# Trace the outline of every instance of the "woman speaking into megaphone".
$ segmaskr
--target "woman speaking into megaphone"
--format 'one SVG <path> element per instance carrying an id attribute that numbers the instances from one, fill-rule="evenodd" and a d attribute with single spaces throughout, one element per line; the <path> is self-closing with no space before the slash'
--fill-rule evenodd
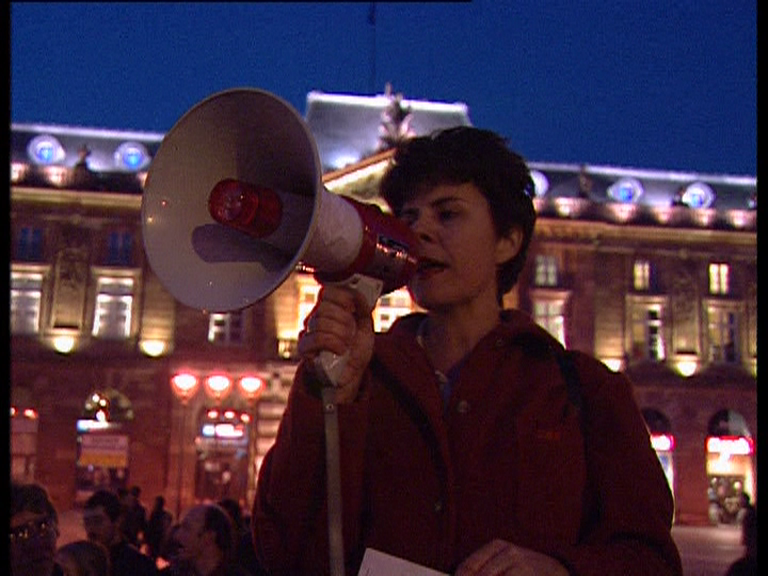
<path id="1" fill-rule="evenodd" d="M 628 380 L 586 354 L 568 351 L 520 310 L 504 309 L 502 296 L 514 287 L 523 268 L 534 228 L 533 185 L 527 165 L 495 132 L 463 126 L 401 142 L 381 185 L 381 195 L 416 236 L 418 265 L 407 286 L 415 302 L 424 310 L 398 319 L 386 333 L 374 333 L 370 302 L 356 290 L 330 283 L 324 286 L 299 338 L 300 363 L 275 443 L 263 461 L 253 508 L 253 534 L 257 555 L 270 574 L 325 574 L 336 570 L 328 553 L 330 539 L 322 401 L 325 382 L 314 359 L 327 352 L 347 359 L 334 383 L 337 408 L 343 556 L 341 572 L 373 574 L 617 574 L 680 575 L 680 557 L 671 536 L 673 500 Z"/>

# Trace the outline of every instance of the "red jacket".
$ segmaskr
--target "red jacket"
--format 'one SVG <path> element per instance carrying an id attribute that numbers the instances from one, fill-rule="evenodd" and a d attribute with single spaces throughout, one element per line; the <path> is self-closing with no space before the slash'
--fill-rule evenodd
<path id="1" fill-rule="evenodd" d="M 632 383 L 586 354 L 571 353 L 579 376 L 582 401 L 581 417 L 568 397 L 566 383 L 553 351 L 563 350 L 553 338 L 521 312 L 506 311 L 503 323 L 482 339 L 464 361 L 445 411 L 432 367 L 415 337 L 422 315 L 414 314 L 399 320 L 387 333 L 376 336 L 375 353 L 357 401 L 339 408 L 344 545 L 347 575 L 356 575 L 366 546 L 445 572 L 452 572 L 464 558 L 494 538 L 506 540 L 559 558 L 573 575 L 681 575 L 680 558 L 670 533 L 674 501 L 633 395 Z M 276 441 L 263 462 L 253 512 L 254 541 L 261 562 L 275 574 L 324 574 L 329 572 L 323 413 L 308 370 L 300 364 Z"/>

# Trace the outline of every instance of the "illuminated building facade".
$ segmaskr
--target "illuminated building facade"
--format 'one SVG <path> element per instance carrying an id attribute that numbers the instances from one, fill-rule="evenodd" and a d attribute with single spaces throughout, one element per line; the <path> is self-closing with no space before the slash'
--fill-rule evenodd
<path id="1" fill-rule="evenodd" d="M 296 365 L 296 338 L 320 288 L 311 275 L 297 271 L 269 297 L 244 310 L 214 314 L 186 307 L 173 299 L 149 267 L 142 245 L 140 213 L 144 179 L 163 134 L 12 124 L 11 153 L 11 476 L 37 480 L 48 486 L 60 511 L 78 504 L 97 486 L 140 485 L 144 494 L 164 494 L 176 511 L 198 500 L 232 496 L 250 504 L 257 468 L 275 436 Z M 677 522 L 732 521 L 740 491 L 757 500 L 757 353 L 756 178 L 530 162 L 536 184 L 537 227 L 526 270 L 505 303 L 525 310 L 569 347 L 590 352 L 630 378 L 675 497 Z M 377 184 L 391 154 L 380 144 L 384 136 L 403 137 L 469 121 L 465 105 L 404 101 L 390 95 L 368 98 L 310 93 L 306 115 L 323 162 L 325 187 L 332 192 L 375 203 Z M 375 311 L 375 328 L 383 330 L 413 306 L 405 289 L 382 297 Z M 399 125 L 381 122 L 394 106 L 400 106 Z"/>

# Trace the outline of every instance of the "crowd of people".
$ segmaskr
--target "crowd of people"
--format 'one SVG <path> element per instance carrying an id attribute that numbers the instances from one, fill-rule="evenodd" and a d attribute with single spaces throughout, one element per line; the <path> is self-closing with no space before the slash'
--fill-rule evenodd
<path id="1" fill-rule="evenodd" d="M 238 502 L 232 499 L 198 504 L 190 508 L 177 522 L 166 508 L 163 495 L 156 496 L 153 507 L 148 514 L 140 499 L 140 488 L 114 490 L 98 489 L 83 503 L 82 518 L 85 537 L 58 545 L 60 530 L 58 513 L 45 487 L 38 483 L 12 483 L 10 513 L 10 575 L 16 576 L 259 576 L 263 574 L 255 558 L 249 525 Z"/>

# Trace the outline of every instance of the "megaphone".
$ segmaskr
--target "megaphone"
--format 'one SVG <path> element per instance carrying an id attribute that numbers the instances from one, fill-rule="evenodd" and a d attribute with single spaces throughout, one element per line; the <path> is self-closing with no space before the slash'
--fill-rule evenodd
<path id="1" fill-rule="evenodd" d="M 313 270 L 320 283 L 349 281 L 366 292 L 372 307 L 379 295 L 404 285 L 415 269 L 415 237 L 408 227 L 373 204 L 366 204 L 331 193 L 323 186 L 321 162 L 313 137 L 302 117 L 287 103 L 270 92 L 251 88 L 236 88 L 213 94 L 188 110 L 165 136 L 148 171 L 142 201 L 142 225 L 144 245 L 150 266 L 170 293 L 184 305 L 216 313 L 246 308 L 269 295 L 300 265 Z"/>
<path id="2" fill-rule="evenodd" d="M 377 205 L 365 204 L 327 192 L 322 182 L 322 169 L 314 139 L 300 115 L 281 98 L 260 89 L 240 88 L 216 93 L 191 108 L 166 134 L 149 168 L 142 200 L 142 226 L 145 249 L 151 268 L 175 298 L 189 306 L 214 312 L 242 309 L 270 295 L 300 264 L 313 270 L 319 281 L 344 283 L 362 292 L 372 308 L 380 294 L 401 287 L 415 270 L 415 236 L 405 224 L 383 212 Z M 344 576 L 341 528 L 341 494 L 339 474 L 338 426 L 333 386 L 325 386 L 322 393 L 325 421 L 328 485 L 329 535 L 332 572 Z M 335 384 L 347 358 L 324 351 L 314 360 L 328 384 Z"/>

